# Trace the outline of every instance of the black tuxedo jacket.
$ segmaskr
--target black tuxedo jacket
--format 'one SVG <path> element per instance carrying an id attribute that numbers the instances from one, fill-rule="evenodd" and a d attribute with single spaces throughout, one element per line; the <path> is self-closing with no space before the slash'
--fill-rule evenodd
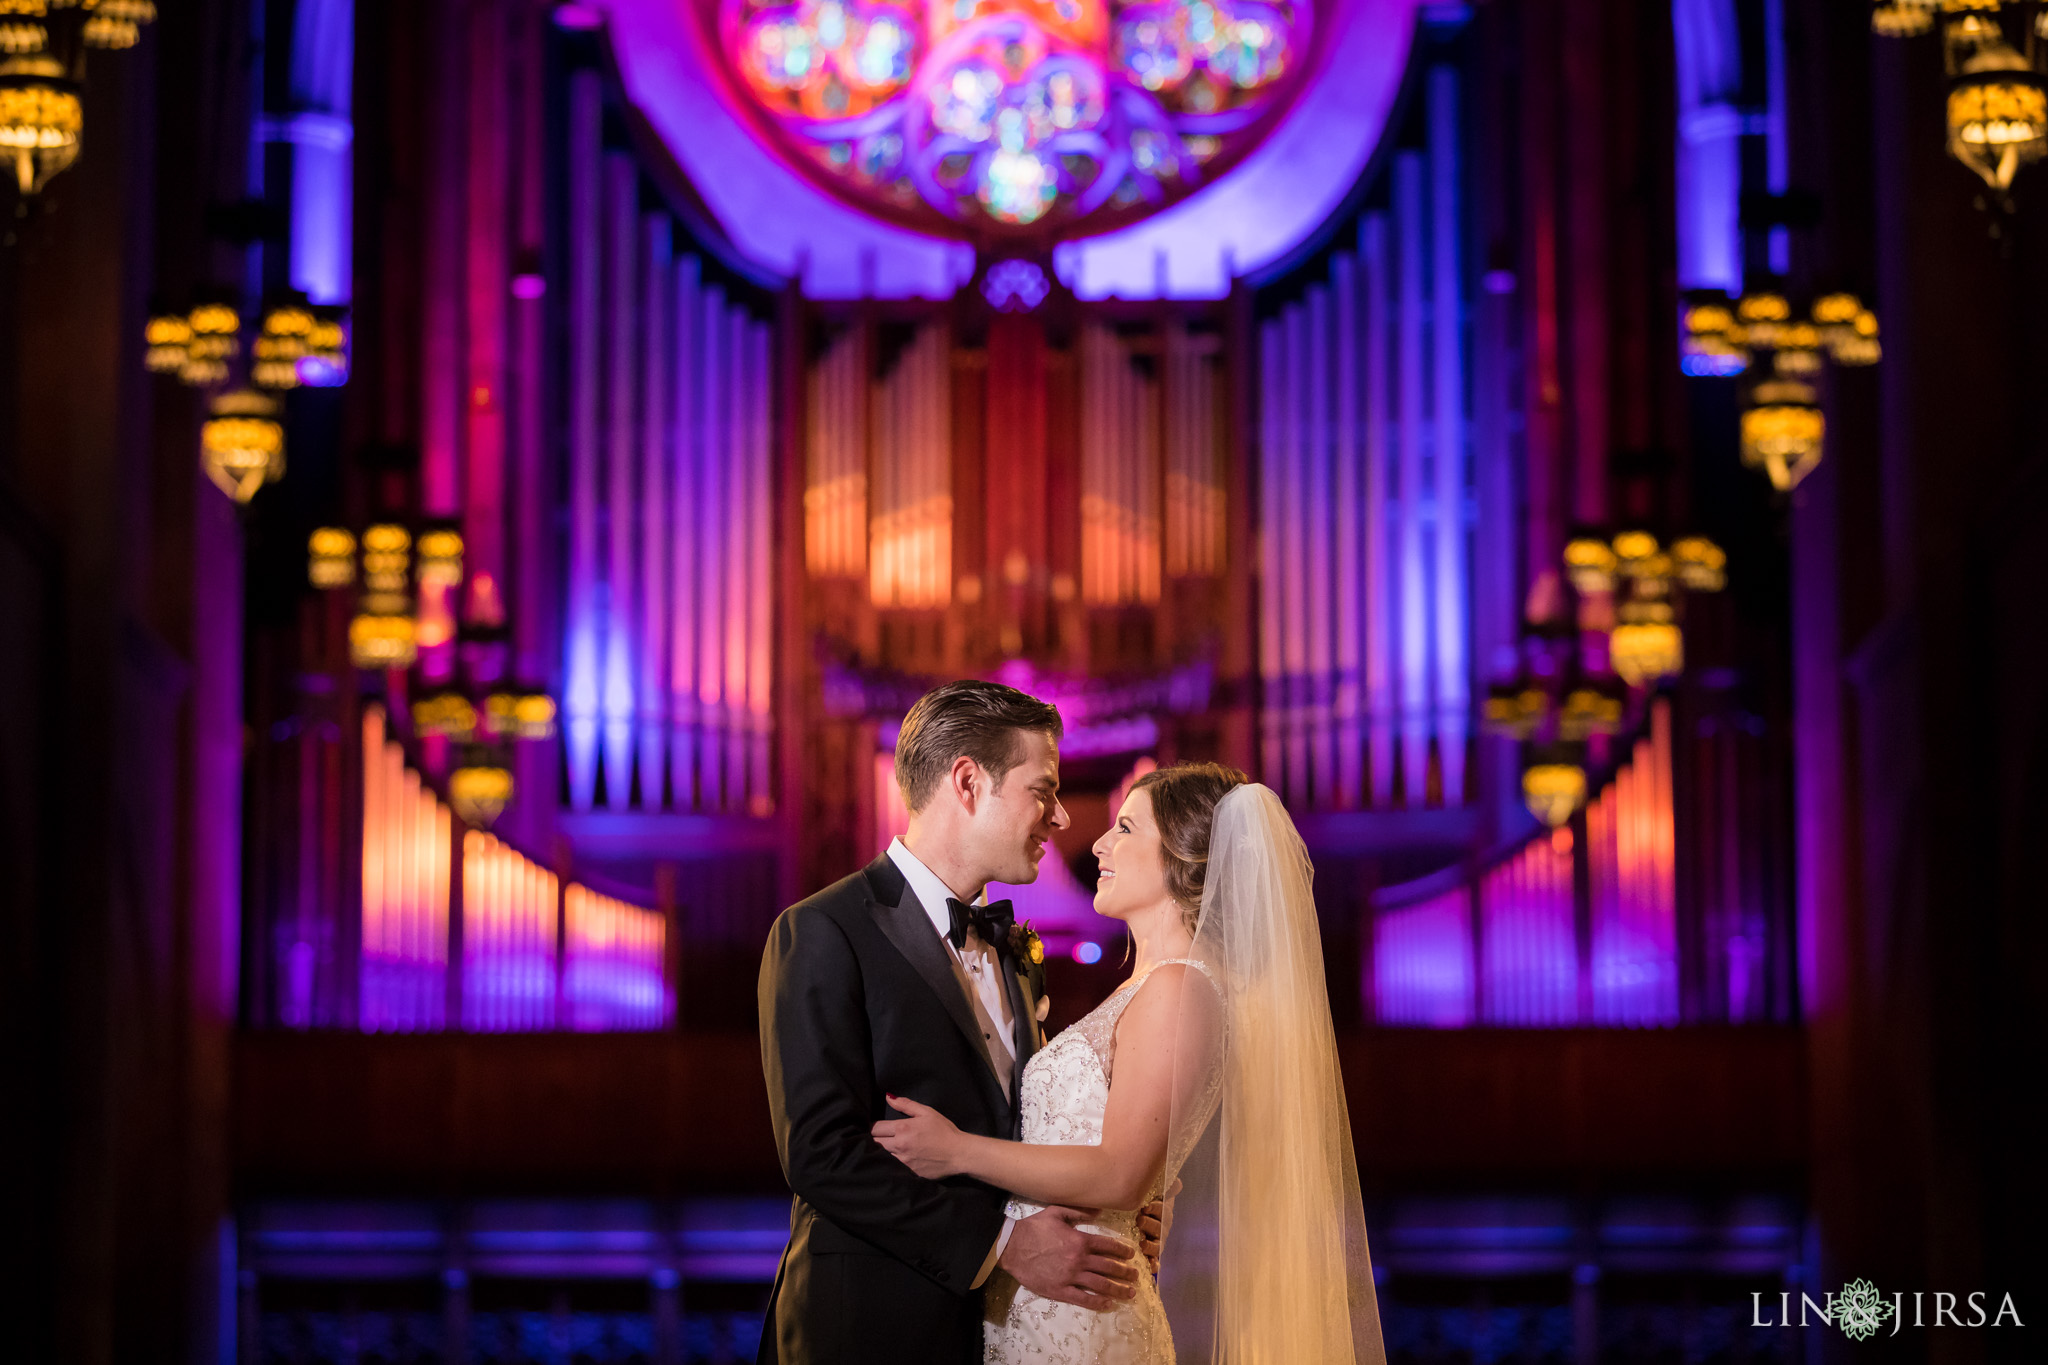
<path id="1" fill-rule="evenodd" d="M 999 1084 L 945 944 L 896 865 L 886 856 L 782 913 L 771 930 L 759 977 L 759 1011 L 765 1076 L 779 1156 L 793 1195 L 790 1239 L 776 1274 L 758 1358 L 761 1365 L 973 1365 L 981 1360 L 981 1293 L 972 1285 L 1004 1223 L 1005 1193 L 965 1177 L 936 1182 L 918 1177 L 871 1139 L 872 1123 L 901 1115 L 886 1105 L 884 1094 L 899 1094 L 934 1106 L 964 1131 L 1009 1139 L 1017 1133 L 1016 1085 L 1040 1040 L 1029 983 L 1014 969 L 1005 972 L 1018 1056 L 1008 1092 Z"/>

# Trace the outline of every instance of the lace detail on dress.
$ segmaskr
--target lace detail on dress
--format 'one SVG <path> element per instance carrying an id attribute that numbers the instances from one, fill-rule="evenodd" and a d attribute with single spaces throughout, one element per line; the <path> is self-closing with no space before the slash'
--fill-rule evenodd
<path id="1" fill-rule="evenodd" d="M 1170 1365 L 1175 1355 L 1164 1311 L 1150 1275 L 1140 1274 L 1137 1299 L 1100 1313 L 1040 1298 L 999 1270 L 989 1280 L 985 1312 L 986 1361 L 998 1365 Z M 1192 959 L 1166 959 L 1126 983 L 1081 1020 L 1054 1038 L 1028 1061 L 1019 1085 L 1019 1113 L 1022 1141 L 1035 1144 L 1100 1145 L 1114 1059 L 1116 1028 L 1121 1016 L 1153 970 L 1175 962 L 1193 966 L 1214 981 L 1208 966 Z M 1082 1228 L 1137 1245 L 1136 1211 L 1104 1211 L 1098 1221 Z M 1013 1198 L 1007 1211 L 1010 1218 L 1030 1217 L 1044 1206 Z M 1170 1181 L 1185 1154 L 1170 1152 L 1165 1178 Z"/>

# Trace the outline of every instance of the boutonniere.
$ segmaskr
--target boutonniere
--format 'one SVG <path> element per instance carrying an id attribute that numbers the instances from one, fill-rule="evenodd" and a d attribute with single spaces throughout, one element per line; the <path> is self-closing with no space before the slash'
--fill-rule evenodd
<path id="1" fill-rule="evenodd" d="M 1011 925 L 1009 946 L 1012 959 L 1019 971 L 1026 975 L 1035 996 L 1043 997 L 1045 951 L 1042 939 L 1028 921 Z"/>

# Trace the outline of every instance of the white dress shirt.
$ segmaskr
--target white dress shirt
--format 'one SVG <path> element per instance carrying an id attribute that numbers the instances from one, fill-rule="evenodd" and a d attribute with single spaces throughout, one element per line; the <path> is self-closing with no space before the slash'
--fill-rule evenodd
<path id="1" fill-rule="evenodd" d="M 1007 1094 L 1017 1060 L 1013 1016 L 997 950 L 969 930 L 962 948 L 955 949 L 949 937 L 952 917 L 946 901 L 957 898 L 949 887 L 906 847 L 900 837 L 892 840 L 887 854 L 904 876 L 910 892 L 915 895 L 956 967 L 983 1036 L 990 1064 Z M 1013 1224 L 1008 1218 L 972 1286 L 979 1287 L 992 1271 L 1008 1241 Z M 986 904 L 985 889 L 973 903 Z"/>

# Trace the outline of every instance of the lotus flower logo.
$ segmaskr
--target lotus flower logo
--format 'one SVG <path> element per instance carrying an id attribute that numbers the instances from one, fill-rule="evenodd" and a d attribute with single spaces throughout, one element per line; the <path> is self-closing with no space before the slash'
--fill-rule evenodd
<path id="1" fill-rule="evenodd" d="M 1894 1304 L 1884 1298 L 1873 1283 L 1859 1278 L 1848 1283 L 1833 1297 L 1832 1304 L 1835 1324 L 1850 1338 L 1860 1341 L 1866 1340 L 1877 1333 L 1894 1311 Z"/>

